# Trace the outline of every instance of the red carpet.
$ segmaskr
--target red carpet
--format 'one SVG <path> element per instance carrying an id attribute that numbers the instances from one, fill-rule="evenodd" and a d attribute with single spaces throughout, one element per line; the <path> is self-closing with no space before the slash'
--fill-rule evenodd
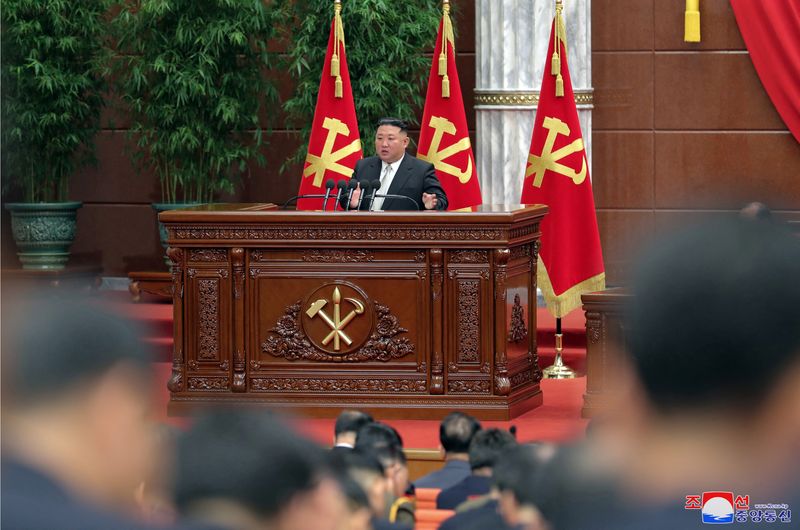
<path id="1" fill-rule="evenodd" d="M 513 424 L 517 429 L 517 436 L 520 441 L 567 441 L 583 435 L 586 422 L 579 416 L 585 389 L 585 376 L 573 380 L 544 380 L 541 384 L 544 396 L 543 405 L 509 422 L 493 421 L 483 422 L 485 426 L 508 428 Z M 155 398 L 156 414 L 170 424 L 184 427 L 189 420 L 185 417 L 167 417 L 168 394 L 166 383 L 169 377 L 172 342 L 172 304 L 145 303 L 135 304 L 123 299 L 113 303 L 121 312 L 146 325 L 148 334 L 147 340 L 153 345 L 156 353 L 155 372 Z M 562 320 L 565 346 L 564 359 L 569 366 L 581 371 L 585 368 L 585 320 L 582 311 L 575 311 Z M 435 449 L 438 445 L 438 420 L 391 420 L 387 422 L 399 431 L 407 448 Z M 538 323 L 537 338 L 541 365 L 546 366 L 552 363 L 554 352 L 554 319 L 541 308 L 538 312 Z M 329 444 L 332 440 L 334 420 L 298 418 L 296 424 L 299 430 L 322 444 Z"/>

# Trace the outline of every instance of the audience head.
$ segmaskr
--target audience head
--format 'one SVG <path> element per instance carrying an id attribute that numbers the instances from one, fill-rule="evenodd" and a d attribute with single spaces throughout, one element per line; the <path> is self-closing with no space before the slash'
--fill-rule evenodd
<path id="1" fill-rule="evenodd" d="M 140 339 L 140 331 L 95 299 L 82 295 L 64 293 L 59 299 L 44 293 L 28 293 L 25 299 L 5 301 L 2 322 L 2 391 L 4 455 L 26 461 L 56 478 L 68 488 L 100 503 L 133 505 L 135 489 L 142 480 L 148 480 L 154 460 L 154 440 L 150 412 L 150 389 L 149 354 Z"/>
<path id="2" fill-rule="evenodd" d="M 627 343 L 638 378 L 653 409 L 662 414 L 683 414 L 710 410 L 738 414 L 762 405 L 777 381 L 797 366 L 800 358 L 800 240 L 778 226 L 733 219 L 699 226 L 661 242 L 641 262 L 635 272 L 632 298 L 627 317 Z"/>
<path id="3" fill-rule="evenodd" d="M 175 488 L 175 500 L 179 510 L 190 516 L 234 528 L 266 527 L 278 529 L 311 528 L 337 529 L 345 517 L 346 505 L 339 486 L 326 470 L 324 453 L 321 448 L 295 434 L 285 425 L 266 412 L 247 410 L 217 411 L 198 419 L 178 441 Z"/>
<path id="4" fill-rule="evenodd" d="M 480 430 L 473 438 L 469 448 L 469 458 L 470 466 L 474 474 L 482 474 L 491 475 L 491 470 L 504 452 L 517 445 L 516 440 L 512 434 L 507 431 L 495 428 Z"/>
<path id="5" fill-rule="evenodd" d="M 509 448 L 505 453 L 501 455 L 494 467 L 492 479 L 494 487 L 499 493 L 500 497 L 499 501 L 500 511 L 509 527 L 523 526 L 527 528 L 536 524 L 536 528 L 541 527 L 542 517 L 538 507 L 542 502 L 547 492 L 542 492 L 542 481 L 543 469 L 556 453 L 556 446 L 552 444 L 539 443 L 521 445 Z"/>
<path id="6" fill-rule="evenodd" d="M 481 429 L 481 425 L 479 421 L 470 415 L 460 412 L 452 412 L 441 421 L 439 436 L 442 447 L 447 455 L 467 454 L 473 437 Z"/>
<path id="7" fill-rule="evenodd" d="M 370 455 L 378 459 L 384 468 L 384 474 L 388 482 L 387 487 L 389 492 L 396 496 L 403 495 L 409 484 L 406 458 L 403 452 L 402 440 L 398 432 L 391 426 L 377 422 L 366 425 L 359 430 L 356 439 L 355 450 L 361 453 Z"/>
<path id="8" fill-rule="evenodd" d="M 335 423 L 335 439 L 334 443 L 337 445 L 342 444 L 348 445 L 352 447 L 355 443 L 356 436 L 361 427 L 374 421 L 371 415 L 357 410 L 344 410 L 338 417 Z"/>
<path id="9" fill-rule="evenodd" d="M 363 491 L 366 496 L 373 515 L 381 518 L 387 509 L 386 501 L 387 497 L 387 482 L 383 465 L 374 456 L 356 451 L 348 451 L 346 452 L 335 452 L 331 453 L 332 466 L 339 474 L 343 474 L 355 481 Z"/>
<path id="10" fill-rule="evenodd" d="M 771 211 L 766 205 L 760 202 L 751 202 L 746 205 L 740 210 L 739 214 L 741 218 L 750 220 L 771 222 L 773 219 Z"/>

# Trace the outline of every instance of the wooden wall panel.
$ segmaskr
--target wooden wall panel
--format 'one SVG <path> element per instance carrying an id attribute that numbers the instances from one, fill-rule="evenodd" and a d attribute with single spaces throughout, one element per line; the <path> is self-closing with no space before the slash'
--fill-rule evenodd
<path id="1" fill-rule="evenodd" d="M 729 0 L 704 0 L 700 3 L 702 42 L 683 43 L 685 2 L 614 0 L 593 0 L 592 11 L 594 109 L 593 130 L 593 184 L 609 285 L 625 284 L 631 254 L 646 237 L 691 222 L 732 214 L 749 201 L 762 201 L 772 208 L 778 218 L 790 221 L 800 221 L 800 146 L 787 130 L 763 88 L 744 46 Z"/>
<path id="2" fill-rule="evenodd" d="M 785 130 L 785 125 L 772 104 L 760 81 L 747 53 L 707 52 L 703 53 L 660 53 L 655 55 L 655 128 L 687 130 L 695 129 L 710 130 L 722 129 Z"/>
<path id="3" fill-rule="evenodd" d="M 653 208 L 654 202 L 652 175 L 654 163 L 654 139 L 652 131 L 595 131 L 592 136 L 593 158 L 592 180 L 596 208 Z"/>
<path id="4" fill-rule="evenodd" d="M 657 132 L 655 136 L 655 190 L 656 208 L 715 208 L 720 209 L 739 208 L 748 202 L 756 200 L 778 209 L 796 209 L 800 204 L 800 145 L 788 132 L 762 133 L 751 132 L 671 133 Z"/>

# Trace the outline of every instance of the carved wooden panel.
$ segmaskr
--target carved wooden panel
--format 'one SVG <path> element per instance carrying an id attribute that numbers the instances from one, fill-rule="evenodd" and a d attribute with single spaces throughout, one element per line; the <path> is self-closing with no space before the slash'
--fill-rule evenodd
<path id="1" fill-rule="evenodd" d="M 449 263 L 488 263 L 488 252 L 484 250 L 462 250 L 458 251 L 451 251 L 449 254 Z"/>
<path id="2" fill-rule="evenodd" d="M 448 393 L 451 394 L 477 393 L 486 394 L 490 393 L 491 387 L 491 382 L 488 380 L 458 380 L 448 379 Z"/>
<path id="3" fill-rule="evenodd" d="M 199 304 L 198 335 L 199 335 L 198 356 L 201 360 L 213 360 L 218 358 L 220 349 L 219 322 L 219 280 L 214 278 L 204 278 L 197 281 L 199 294 L 198 298 Z"/>
<path id="4" fill-rule="evenodd" d="M 189 253 L 189 262 L 226 262 L 228 257 L 227 249 L 191 249 Z"/>
<path id="5" fill-rule="evenodd" d="M 189 377 L 188 379 L 187 386 L 190 391 L 221 391 L 228 390 L 230 385 L 230 379 L 227 377 L 216 377 L 206 376 L 204 377 Z"/>
<path id="6" fill-rule="evenodd" d="M 303 226 L 280 228 L 276 227 L 260 228 L 249 226 L 219 227 L 198 225 L 194 226 L 168 227 L 170 239 L 191 241 L 204 240 L 274 241 L 278 240 L 291 241 L 297 240 L 302 241 L 328 240 L 347 241 L 382 241 L 391 240 L 414 241 L 438 241 L 442 240 L 469 241 L 495 240 L 503 238 L 504 234 L 500 229 L 480 227 L 421 226 L 412 228 L 400 228 L 392 226 L 379 226 L 366 228 L 359 226 L 346 227 L 328 226 Z M 531 234 L 539 229 L 534 230 L 527 228 L 512 237 L 516 238 Z"/>
<path id="7" fill-rule="evenodd" d="M 459 363 L 468 362 L 479 362 L 480 316 L 479 280 L 460 280 L 456 283 L 458 287 L 458 321 L 457 325 L 458 331 L 457 359 Z"/>
<path id="8" fill-rule="evenodd" d="M 250 379 L 252 390 L 260 392 L 273 392 L 277 391 L 294 392 L 363 392 L 398 393 L 423 393 L 427 391 L 426 381 L 422 379 L 398 379 L 354 378 L 350 379 L 316 378 L 257 377 Z"/>

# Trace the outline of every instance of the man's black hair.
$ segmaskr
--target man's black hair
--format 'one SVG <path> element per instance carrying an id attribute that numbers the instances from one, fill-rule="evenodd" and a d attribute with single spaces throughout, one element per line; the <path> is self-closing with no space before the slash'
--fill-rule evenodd
<path id="1" fill-rule="evenodd" d="M 503 453 L 493 467 L 492 481 L 499 491 L 510 491 L 518 502 L 523 505 L 531 505 L 538 506 L 550 491 L 542 491 L 542 474 L 553 453 L 546 452 L 545 444 L 523 444 L 510 448 Z"/>
<path id="2" fill-rule="evenodd" d="M 213 412 L 197 421 L 178 441 L 174 495 L 177 507 L 183 511 L 190 511 L 193 504 L 208 500 L 224 499 L 238 504 L 263 518 L 277 515 L 296 494 L 313 489 L 324 471 L 324 453 L 321 448 L 295 434 L 285 425 L 267 413 L 255 411 L 239 411 L 229 410 Z"/>
<path id="3" fill-rule="evenodd" d="M 469 460 L 471 469 L 476 469 L 486 467 L 492 468 L 502 453 L 508 449 L 517 445 L 516 440 L 512 434 L 507 431 L 495 428 L 480 430 L 473 438 L 469 448 Z"/>
<path id="4" fill-rule="evenodd" d="M 408 123 L 402 119 L 391 117 L 383 117 L 378 120 L 376 128 L 381 126 L 385 126 L 387 125 L 397 127 L 402 131 L 400 132 L 408 133 Z"/>
<path id="5" fill-rule="evenodd" d="M 344 410 L 337 418 L 335 425 L 335 435 L 337 436 L 344 433 L 357 433 L 361 427 L 374 421 L 371 415 L 357 410 Z"/>
<path id="6" fill-rule="evenodd" d="M 107 373 L 111 369 L 122 364 L 145 371 L 150 360 L 147 349 L 140 338 L 143 334 L 134 324 L 100 304 L 97 300 L 78 293 L 68 293 L 58 299 L 39 291 L 27 293 L 25 300 L 4 301 L 2 324 L 3 380 L 3 397 L 16 404 L 53 402 L 57 397 L 79 388 L 84 388 Z"/>
<path id="7" fill-rule="evenodd" d="M 475 434 L 481 429 L 481 425 L 479 421 L 473 417 L 462 412 L 452 412 L 442 420 L 440 426 L 439 439 L 446 453 L 468 453 L 470 443 Z"/>
<path id="8" fill-rule="evenodd" d="M 365 425 L 358 431 L 354 448 L 368 453 L 377 448 L 390 447 L 402 449 L 403 444 L 402 439 L 397 431 L 391 426 L 378 422 L 374 422 Z"/>
<path id="9" fill-rule="evenodd" d="M 740 411 L 739 407 L 757 407 L 766 396 L 776 380 L 800 359 L 800 238 L 794 237 L 783 226 L 740 219 L 728 219 L 691 228 L 658 243 L 635 269 L 631 302 L 628 307 L 625 325 L 627 345 L 640 381 L 652 405 L 662 413 L 704 409 Z"/>

